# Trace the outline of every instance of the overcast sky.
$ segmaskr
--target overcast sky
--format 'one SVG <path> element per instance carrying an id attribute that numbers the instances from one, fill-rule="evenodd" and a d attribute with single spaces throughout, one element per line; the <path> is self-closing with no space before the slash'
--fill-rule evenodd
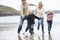
<path id="1" fill-rule="evenodd" d="M 37 5 L 39 1 L 42 1 L 44 5 L 45 10 L 60 10 L 60 0 L 27 0 L 27 3 L 31 3 Z M 20 10 L 21 0 L 0 0 L 0 5 L 4 5 L 12 7 L 16 9 L 16 10 Z M 33 7 L 29 7 L 31 9 L 35 9 Z"/>

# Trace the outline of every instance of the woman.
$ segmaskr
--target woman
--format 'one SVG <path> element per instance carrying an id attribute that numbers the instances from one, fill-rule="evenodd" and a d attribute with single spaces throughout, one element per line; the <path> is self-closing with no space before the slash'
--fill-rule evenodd
<path id="1" fill-rule="evenodd" d="M 38 9 L 37 7 L 35 11 L 34 9 L 34 14 L 41 19 L 38 19 L 38 29 L 37 27 L 38 31 L 41 23 L 42 29 L 43 34 L 44 32 L 44 10 L 42 2 L 39 2 L 38 5 Z"/>
<path id="2" fill-rule="evenodd" d="M 52 27 L 52 26 L 53 14 L 51 11 L 48 11 L 47 17 L 48 29 L 48 30 L 49 35 Z"/>

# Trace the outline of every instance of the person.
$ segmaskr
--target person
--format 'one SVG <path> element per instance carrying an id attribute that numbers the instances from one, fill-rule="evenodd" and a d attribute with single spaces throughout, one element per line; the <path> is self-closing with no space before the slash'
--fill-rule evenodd
<path id="1" fill-rule="evenodd" d="M 22 0 L 22 2 L 20 10 L 21 19 L 20 22 L 18 29 L 18 33 L 19 35 L 22 28 L 22 26 L 24 19 L 23 21 L 24 17 L 27 17 L 28 13 L 27 14 L 28 10 L 28 6 L 30 5 L 31 6 L 37 6 L 33 4 L 29 4 L 25 1 L 27 0 Z"/>
<path id="2" fill-rule="evenodd" d="M 24 33 L 27 32 L 28 28 L 29 30 L 29 31 L 31 35 L 35 33 L 33 31 L 35 21 L 34 23 L 34 20 L 35 18 L 40 19 L 34 15 L 31 10 L 29 10 L 29 14 L 27 18 L 24 19 L 28 19 L 27 22 L 28 20 L 28 25 Z"/>
<path id="3" fill-rule="evenodd" d="M 49 9 L 47 16 L 47 20 L 48 28 L 48 32 L 50 35 L 50 33 L 52 26 L 53 14 Z"/>
<path id="4" fill-rule="evenodd" d="M 39 20 L 38 18 L 38 25 L 37 29 L 39 30 L 40 25 L 41 23 L 42 29 L 42 33 L 44 33 L 44 10 L 42 2 L 39 2 L 38 4 L 38 8 L 37 8 L 33 11 L 36 16 L 40 18 Z"/>

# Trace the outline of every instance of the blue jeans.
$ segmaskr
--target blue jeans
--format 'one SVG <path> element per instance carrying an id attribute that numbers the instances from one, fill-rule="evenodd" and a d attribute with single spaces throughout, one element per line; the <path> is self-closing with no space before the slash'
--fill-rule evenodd
<path id="1" fill-rule="evenodd" d="M 27 19 L 27 16 L 24 17 L 24 20 L 21 15 L 20 25 L 19 23 L 18 33 L 20 33 L 20 32 L 22 28 L 23 22 L 25 19 L 26 17 Z"/>
<path id="2" fill-rule="evenodd" d="M 48 25 L 48 30 L 50 33 L 52 26 L 52 21 L 47 21 Z"/>
<path id="3" fill-rule="evenodd" d="M 40 18 L 39 20 L 38 18 L 38 31 L 41 23 L 42 29 L 43 34 L 44 32 L 44 18 Z"/>
<path id="4" fill-rule="evenodd" d="M 26 32 L 29 28 L 29 31 L 32 35 L 33 32 L 34 24 L 28 24 L 27 29 L 26 27 Z"/>

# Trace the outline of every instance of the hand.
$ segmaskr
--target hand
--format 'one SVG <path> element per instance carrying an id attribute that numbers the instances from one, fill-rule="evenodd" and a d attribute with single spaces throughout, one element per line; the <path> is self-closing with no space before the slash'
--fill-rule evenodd
<path id="1" fill-rule="evenodd" d="M 43 15 L 42 13 L 41 15 Z"/>
<path id="2" fill-rule="evenodd" d="M 24 15 L 21 16 L 24 18 Z"/>

